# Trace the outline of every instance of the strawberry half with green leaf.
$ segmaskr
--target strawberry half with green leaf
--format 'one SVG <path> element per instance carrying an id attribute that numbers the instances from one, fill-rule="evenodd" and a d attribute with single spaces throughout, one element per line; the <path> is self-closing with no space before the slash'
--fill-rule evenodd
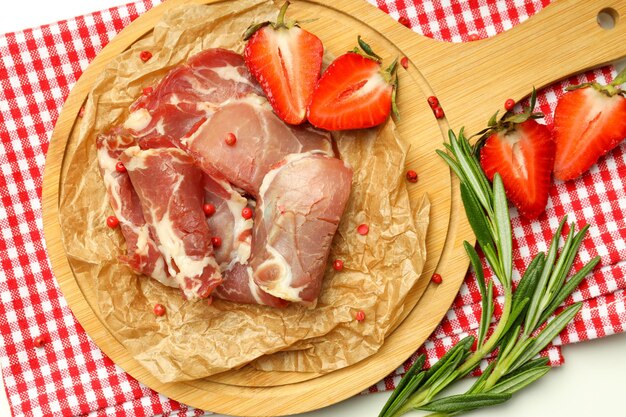
<path id="1" fill-rule="evenodd" d="M 248 41 L 244 50 L 244 60 L 251 73 L 260 84 L 268 100 L 276 114 L 284 121 L 291 124 L 299 124 L 305 121 L 307 108 L 316 83 L 320 75 L 322 62 L 323 48 L 321 40 L 316 36 L 298 26 L 298 22 L 285 20 L 285 13 L 290 3 L 286 1 L 282 7 L 275 23 L 267 22 L 253 25 L 245 32 L 244 39 Z"/>
<path id="2" fill-rule="evenodd" d="M 308 119 L 311 124 L 319 128 L 330 130 L 343 130 L 373 127 L 382 123 L 388 118 L 392 109 L 397 115 L 397 110 L 395 106 L 395 95 L 397 84 L 397 59 L 386 69 L 382 69 L 382 58 L 374 53 L 369 45 L 358 36 L 358 43 L 361 49 L 357 47 L 352 51 L 340 56 L 333 61 L 322 75 L 318 82 L 308 109 Z"/>
<path id="3" fill-rule="evenodd" d="M 555 111 L 554 124 L 554 139 L 556 143 L 556 156 L 554 170 L 554 174 L 556 178 L 564 181 L 576 178 L 589 169 L 602 156 L 614 148 L 626 138 L 626 91 L 618 87 L 626 81 L 626 68 L 609 84 L 605 86 L 595 83 L 585 83 L 580 85 L 568 87 L 569 91 L 560 98 Z"/>
<path id="4" fill-rule="evenodd" d="M 543 117 L 543 113 L 536 113 L 531 110 L 535 107 L 536 96 L 533 88 L 530 106 L 523 113 L 515 114 L 508 112 L 497 122 L 497 112 L 488 123 L 488 128 L 481 132 L 482 136 L 478 143 L 483 147 L 480 151 L 480 163 L 487 177 L 492 181 L 496 173 L 500 174 L 508 198 L 518 209 L 525 218 L 535 218 L 543 212 L 546 205 L 551 182 L 551 176 L 554 160 L 555 146 L 548 128 L 534 120 Z"/>

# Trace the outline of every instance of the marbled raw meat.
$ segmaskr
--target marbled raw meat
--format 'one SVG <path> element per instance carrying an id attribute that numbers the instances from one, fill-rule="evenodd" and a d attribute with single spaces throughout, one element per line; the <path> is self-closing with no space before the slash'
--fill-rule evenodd
<path id="1" fill-rule="evenodd" d="M 188 298 L 206 297 L 220 281 L 219 270 L 223 272 L 225 282 L 213 293 L 218 297 L 240 302 L 285 306 L 288 300 L 312 305 L 319 294 L 330 244 L 350 192 L 351 170 L 335 158 L 330 135 L 309 126 L 288 126 L 276 116 L 247 71 L 240 55 L 221 49 L 210 49 L 190 58 L 186 64 L 174 68 L 155 88 L 138 99 L 131 107 L 131 113 L 120 130 L 140 144 L 122 156 L 138 194 L 133 198 L 142 202 L 145 216 L 167 265 L 165 275 L 173 275 Z M 172 222 L 189 214 L 189 202 L 193 203 L 193 224 L 190 230 L 199 224 L 201 204 L 196 192 L 201 175 L 192 173 L 191 162 L 185 151 L 206 174 L 206 201 L 216 205 L 216 214 L 204 223 L 211 232 L 204 231 L 193 239 L 194 244 L 181 251 L 183 237 L 171 238 L 189 230 L 177 231 Z M 249 203 L 234 187 L 258 200 L 254 230 L 251 237 L 251 221 L 241 218 L 241 210 Z M 176 209 L 166 215 L 148 203 L 166 197 L 178 200 Z M 194 197 L 183 196 L 173 176 L 193 190 Z M 220 236 L 222 243 L 212 256 L 208 236 Z M 175 163 L 160 167 L 153 160 L 172 161 L 174 156 L 186 162 L 179 166 Z M 236 144 L 226 144 L 227 134 L 235 134 Z M 174 165 L 187 172 L 183 177 L 173 172 Z M 191 263 L 183 262 L 190 253 L 198 259 Z M 183 149 L 176 153 L 171 146 Z"/>
<path id="2" fill-rule="evenodd" d="M 168 273 L 176 280 L 187 299 L 207 298 L 216 286 L 222 282 L 219 266 L 214 258 L 211 240 L 211 233 L 202 208 L 204 198 L 203 179 L 202 173 L 193 163 L 192 159 L 181 150 L 174 148 L 163 148 L 143 150 L 136 146 L 127 149 L 120 157 L 126 168 L 141 203 L 143 214 L 166 262 Z"/>
<path id="3" fill-rule="evenodd" d="M 143 95 L 131 105 L 130 114 L 123 126 L 134 136 L 142 148 L 170 147 L 186 134 L 209 113 L 226 101 L 255 92 L 260 93 L 260 87 L 254 82 L 245 65 L 242 56 L 232 51 L 218 48 L 203 51 L 189 58 L 185 64 L 174 67 L 152 91 Z"/>
<path id="4" fill-rule="evenodd" d="M 267 174 L 260 188 L 255 215 L 251 263 L 254 281 L 266 292 L 282 299 L 307 305 L 314 305 L 319 294 L 332 241 L 349 197 L 353 171 L 343 161 L 315 152 L 289 155 Z"/>
<path id="5" fill-rule="evenodd" d="M 272 166 L 280 161 L 288 155 L 318 150 L 332 156 L 333 152 L 331 139 L 329 134 L 311 127 L 301 126 L 296 127 L 287 125 L 278 118 L 265 98 L 252 94 L 229 101 L 220 106 L 211 114 L 207 114 L 205 121 L 187 137 L 183 138 L 178 146 L 187 151 L 204 171 L 216 178 L 223 178 L 257 198 L 263 179 Z M 233 145 L 228 145 L 224 140 L 229 133 L 234 134 L 237 142 Z"/>
<path id="6" fill-rule="evenodd" d="M 250 246 L 253 223 L 253 219 L 245 219 L 241 214 L 243 210 L 250 203 L 247 199 L 236 191 L 227 181 L 214 179 L 205 173 L 203 178 L 204 190 L 204 201 L 214 205 L 215 213 L 206 219 L 214 236 L 218 236 L 222 242 L 220 247 L 214 249 L 215 257 L 222 270 L 227 270 L 231 266 L 238 262 L 246 263 L 250 256 Z"/>
<path id="7" fill-rule="evenodd" d="M 275 307 L 283 307 L 287 305 L 287 301 L 271 296 L 259 288 L 252 278 L 252 270 L 248 263 L 250 256 L 253 219 L 243 219 L 242 210 L 249 205 L 249 201 L 238 193 L 228 182 L 216 180 L 205 174 L 204 180 L 205 202 L 215 205 L 215 213 L 206 220 L 213 234 L 220 237 L 222 242 L 220 247 L 214 249 L 215 257 L 220 266 L 224 280 L 221 285 L 216 288 L 212 295 L 217 298 L 240 303 L 269 305 Z"/>
<path id="8" fill-rule="evenodd" d="M 142 213 L 141 204 L 126 172 L 120 172 L 115 169 L 121 154 L 128 148 L 137 145 L 132 138 L 122 136 L 118 131 L 113 131 L 106 135 L 99 135 L 96 144 L 99 167 L 109 198 L 110 205 L 119 222 L 121 231 L 126 241 L 126 255 L 120 256 L 120 260 L 129 265 L 134 271 L 151 277 L 168 286 L 177 286 L 177 284 L 167 273 L 164 262 Z"/>
<path id="9" fill-rule="evenodd" d="M 214 290 L 214 297 L 238 303 L 267 305 L 268 306 L 282 308 L 287 306 L 289 302 L 280 298 L 275 297 L 264 291 L 257 285 L 253 278 L 253 271 L 250 265 L 245 265 L 237 263 L 228 270 L 224 272 L 224 282 Z"/>

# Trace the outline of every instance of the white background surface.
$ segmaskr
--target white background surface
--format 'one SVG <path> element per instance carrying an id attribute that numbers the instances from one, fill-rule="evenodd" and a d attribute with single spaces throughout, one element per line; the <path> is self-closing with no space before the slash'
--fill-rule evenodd
<path id="1" fill-rule="evenodd" d="M 598 340 L 567 346 L 562 350 L 567 362 L 564 366 L 551 371 L 543 378 L 517 394 L 508 403 L 491 409 L 475 412 L 471 415 L 520 417 L 537 416 L 565 417 L 592 416 L 626 416 L 626 408 L 624 401 L 626 394 L 626 333 Z M 0 13 L 0 33 L 24 29 L 127 3 L 123 0 L 19 0 L 17 1 L 3 1 Z M 389 393 L 355 397 L 324 409 L 301 415 L 309 417 L 339 417 L 348 416 L 371 417 L 377 416 Z M 10 412 L 4 389 L 0 389 L 0 416 L 9 416 Z M 468 386 L 470 381 L 463 381 L 460 386 Z"/>

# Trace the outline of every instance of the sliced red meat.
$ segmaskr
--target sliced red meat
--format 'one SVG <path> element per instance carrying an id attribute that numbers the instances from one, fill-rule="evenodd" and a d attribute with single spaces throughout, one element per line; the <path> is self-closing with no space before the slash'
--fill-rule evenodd
<path id="1" fill-rule="evenodd" d="M 227 270 L 231 266 L 238 262 L 246 263 L 250 256 L 250 247 L 253 223 L 253 219 L 245 219 L 242 215 L 242 211 L 248 204 L 248 200 L 237 192 L 227 181 L 214 179 L 205 173 L 204 180 L 205 202 L 215 205 L 215 213 L 206 219 L 213 234 L 221 238 L 221 246 L 214 249 L 215 257 L 222 270 Z"/>
<path id="2" fill-rule="evenodd" d="M 222 242 L 221 246 L 215 249 L 215 257 L 220 266 L 224 280 L 221 285 L 216 288 L 212 295 L 218 298 L 239 303 L 256 304 L 262 304 L 277 307 L 285 307 L 288 302 L 272 296 L 261 290 L 252 278 L 252 271 L 248 264 L 251 252 L 251 243 L 253 220 L 243 218 L 242 211 L 249 203 L 247 199 L 239 194 L 228 182 L 221 180 L 216 180 L 205 174 L 204 180 L 205 196 L 205 202 L 213 204 L 216 212 L 207 219 L 210 228 L 213 234 L 220 237 Z"/>
<path id="3" fill-rule="evenodd" d="M 221 106 L 190 136 L 182 139 L 179 146 L 190 154 L 204 171 L 215 177 L 221 177 L 256 197 L 264 177 L 272 166 L 290 154 L 319 150 L 333 156 L 332 144 L 328 133 L 309 127 L 295 127 L 287 125 L 278 118 L 264 98 L 254 95 L 249 95 L 244 98 L 228 102 Z M 229 133 L 234 134 L 237 142 L 233 145 L 227 144 L 225 139 Z"/>
<path id="4" fill-rule="evenodd" d="M 109 198 L 110 205 L 119 221 L 121 231 L 126 241 L 126 255 L 120 256 L 120 260 L 129 265 L 134 271 L 154 278 L 164 284 L 170 286 L 177 286 L 176 282 L 167 274 L 164 261 L 151 234 L 143 215 L 139 198 L 132 185 L 128 173 L 116 171 L 116 165 L 119 161 L 120 155 L 128 148 L 135 145 L 134 139 L 122 136 L 114 131 L 106 135 L 100 135 L 97 139 L 97 157 L 100 170 Z"/>
<path id="5" fill-rule="evenodd" d="M 213 294 L 217 298 L 238 303 L 251 304 L 258 304 L 281 308 L 286 307 L 290 302 L 273 296 L 262 290 L 254 281 L 252 269 L 249 265 L 244 265 L 237 263 L 228 270 L 224 272 L 224 282 L 216 288 Z"/>
<path id="6" fill-rule="evenodd" d="M 160 254 L 165 276 L 172 275 L 187 298 L 203 298 L 213 293 L 218 297 L 236 302 L 264 304 L 281 307 L 289 301 L 313 304 L 318 296 L 331 241 L 350 192 L 352 171 L 335 158 L 329 134 L 310 127 L 288 127 L 277 117 L 246 70 L 241 56 L 231 51 L 212 49 L 190 58 L 186 64 L 174 68 L 152 91 L 148 91 L 131 106 L 131 113 L 119 131 L 132 138 L 140 146 L 127 149 L 121 157 L 129 174 L 128 191 L 137 193 L 119 196 L 135 207 L 142 206 L 143 226 Z M 240 212 L 249 203 L 234 187 L 256 198 L 263 206 L 257 208 L 253 233 L 250 220 L 244 220 Z M 216 213 L 207 220 L 201 208 L 205 200 L 216 206 Z M 213 252 L 211 237 L 220 237 L 222 244 Z M 203 184 L 203 176 L 199 168 L 213 178 Z M 145 268 L 138 271 L 153 275 L 151 270 Z M 220 287 L 220 268 L 225 282 Z M 228 134 L 236 139 L 226 142 Z M 133 236 L 127 238 L 132 248 Z M 297 200 L 303 192 L 307 197 Z"/>
<path id="7" fill-rule="evenodd" d="M 341 160 L 317 153 L 303 153 L 289 156 L 266 176 L 261 186 L 255 216 L 256 220 L 253 235 L 253 249 L 251 263 L 254 281 L 266 292 L 282 299 L 307 305 L 315 304 L 319 294 L 332 241 L 350 194 L 352 177 L 352 170 Z"/>
<path id="8" fill-rule="evenodd" d="M 221 283 L 222 279 L 218 265 L 213 255 L 211 240 L 212 235 L 202 210 L 204 195 L 202 172 L 193 163 L 192 159 L 181 150 L 174 148 L 165 148 L 142 150 L 136 146 L 127 149 L 121 156 L 121 160 L 124 164 L 141 203 L 143 214 L 158 245 L 158 248 L 166 262 L 169 274 L 177 281 L 187 299 L 207 298 L 214 288 Z"/>
<path id="9" fill-rule="evenodd" d="M 254 82 L 245 65 L 242 56 L 232 51 L 217 48 L 204 51 L 190 58 L 186 64 L 174 67 L 152 91 L 141 96 L 130 108 L 131 113 L 124 126 L 133 134 L 142 148 L 170 147 L 188 132 L 208 113 L 212 113 L 216 107 L 227 100 L 244 96 L 253 92 L 261 93 L 260 87 Z"/>

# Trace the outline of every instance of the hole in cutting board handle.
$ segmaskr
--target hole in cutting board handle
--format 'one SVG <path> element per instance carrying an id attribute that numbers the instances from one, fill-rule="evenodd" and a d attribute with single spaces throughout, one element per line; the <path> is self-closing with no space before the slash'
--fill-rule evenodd
<path id="1" fill-rule="evenodd" d="M 597 22 L 599 26 L 606 30 L 609 30 L 614 28 L 618 22 L 619 16 L 618 12 L 612 8 L 604 8 L 598 13 L 597 18 Z"/>

